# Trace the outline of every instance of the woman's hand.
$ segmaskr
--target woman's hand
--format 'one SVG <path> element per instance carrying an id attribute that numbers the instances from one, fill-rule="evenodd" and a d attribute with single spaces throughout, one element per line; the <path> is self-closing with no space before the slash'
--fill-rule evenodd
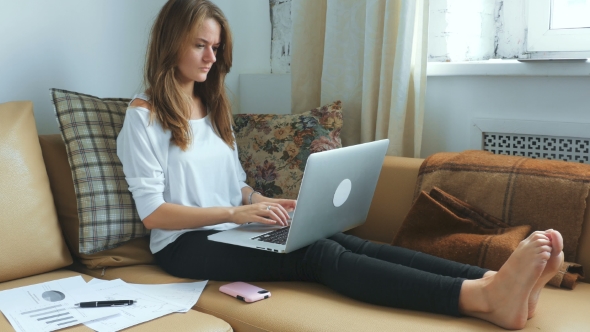
<path id="1" fill-rule="evenodd" d="M 280 205 L 288 212 L 290 212 L 294 211 L 296 206 L 297 202 L 296 200 L 286 199 L 278 199 L 266 198 L 271 202 L 272 202 L 276 203 Z"/>
<path id="2" fill-rule="evenodd" d="M 252 222 L 256 222 L 264 224 L 272 225 L 287 226 L 289 217 L 286 209 L 280 204 L 275 202 L 271 202 L 269 198 L 268 201 L 231 208 L 231 216 L 230 221 L 239 224 L 243 224 Z"/>
<path id="3" fill-rule="evenodd" d="M 257 194 L 253 204 L 231 208 L 231 216 L 230 221 L 240 224 L 255 222 L 271 225 L 287 226 L 289 218 L 288 212 L 293 211 L 296 206 L 296 200 L 284 199 L 274 199 L 265 197 Z"/>

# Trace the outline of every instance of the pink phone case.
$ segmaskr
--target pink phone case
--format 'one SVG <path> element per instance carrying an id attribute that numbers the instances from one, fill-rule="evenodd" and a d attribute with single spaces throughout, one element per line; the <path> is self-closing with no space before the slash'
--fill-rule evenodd
<path id="1" fill-rule="evenodd" d="M 219 290 L 224 293 L 241 300 L 249 303 L 257 301 L 268 298 L 272 295 L 269 291 L 244 282 L 235 282 L 233 283 L 227 284 L 220 287 Z"/>

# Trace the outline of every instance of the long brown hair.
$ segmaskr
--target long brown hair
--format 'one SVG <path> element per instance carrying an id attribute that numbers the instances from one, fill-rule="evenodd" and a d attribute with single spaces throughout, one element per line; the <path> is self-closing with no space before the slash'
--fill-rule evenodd
<path id="1" fill-rule="evenodd" d="M 200 26 L 205 19 L 212 18 L 221 26 L 220 43 L 216 56 L 216 61 L 212 66 L 204 82 L 195 82 L 193 94 L 199 97 L 207 108 L 214 128 L 223 141 L 233 149 L 235 141 L 231 128 L 233 119 L 231 112 L 231 106 L 225 91 L 224 80 L 232 65 L 232 38 L 227 19 L 219 8 L 208 0 L 169 0 L 161 10 L 152 28 L 146 58 L 144 77 L 147 92 L 150 96 L 151 108 L 151 116 L 159 120 L 163 128 L 171 131 L 171 141 L 185 151 L 192 142 L 192 133 L 189 125 L 191 96 L 182 93 L 175 77 L 179 57 L 189 44 L 189 39 L 194 28 Z"/>

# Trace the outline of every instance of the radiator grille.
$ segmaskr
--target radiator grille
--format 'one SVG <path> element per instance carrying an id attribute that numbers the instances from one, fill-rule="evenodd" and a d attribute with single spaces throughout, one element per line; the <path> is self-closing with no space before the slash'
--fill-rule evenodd
<path id="1" fill-rule="evenodd" d="M 549 136 L 517 134 L 493 133 L 483 133 L 483 150 L 498 154 L 532 157 L 533 158 L 571 161 L 583 163 L 590 163 L 590 139 L 586 138 L 580 138 Z"/>

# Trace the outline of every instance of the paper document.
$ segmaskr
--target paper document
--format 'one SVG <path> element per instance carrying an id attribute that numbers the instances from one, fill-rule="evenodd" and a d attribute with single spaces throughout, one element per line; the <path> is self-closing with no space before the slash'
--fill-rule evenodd
<path id="1" fill-rule="evenodd" d="M 3 291 L 0 292 L 0 311 L 4 311 L 5 308 L 10 308 L 16 306 L 29 306 L 39 304 L 47 303 L 48 301 L 44 299 L 43 294 L 50 291 L 64 292 L 67 289 L 73 289 L 86 286 L 86 283 L 81 276 L 77 276 L 31 285 Z"/>
<path id="2" fill-rule="evenodd" d="M 0 292 L 0 309 L 17 332 L 48 332 L 83 323 L 90 328 L 100 332 L 115 332 L 175 312 L 187 312 L 196 304 L 208 281 L 185 283 L 161 284 L 156 285 L 128 284 L 119 279 L 111 281 L 93 279 L 87 284 L 81 276 L 76 276 L 13 289 Z M 108 301 L 113 300 L 134 300 L 135 304 L 122 307 L 81 308 L 74 305 L 81 302 Z"/>
<path id="3" fill-rule="evenodd" d="M 3 313 L 16 331 L 21 332 L 48 332 L 102 318 L 116 316 L 120 312 L 115 308 L 101 308 L 91 309 L 74 307 L 76 303 L 92 300 L 103 300 L 104 298 L 101 294 L 89 289 L 83 279 L 79 277 L 57 280 L 0 292 L 0 306 Z"/>
<path id="4" fill-rule="evenodd" d="M 196 304 L 204 289 L 208 281 L 206 280 L 197 282 L 185 283 L 155 284 L 140 284 L 126 283 L 129 285 L 150 295 L 155 296 L 168 302 L 184 308 L 178 312 L 188 312 Z M 89 285 L 93 285 L 99 283 L 109 282 L 108 281 L 95 278 L 88 282 Z"/>
<path id="5" fill-rule="evenodd" d="M 133 287 L 146 293 L 158 297 L 171 303 L 183 308 L 180 312 L 188 312 L 195 305 L 203 291 L 208 281 L 199 281 L 201 282 L 164 284 L 129 284 Z"/>
<path id="6" fill-rule="evenodd" d="M 101 319 L 85 323 L 86 326 L 99 332 L 113 332 L 164 316 L 184 309 L 182 306 L 170 303 L 164 300 L 135 288 L 119 279 L 111 281 L 90 283 L 88 286 L 100 293 L 109 300 L 127 299 L 136 301 L 133 305 L 121 307 L 117 307 L 121 315 L 111 318 Z"/>

